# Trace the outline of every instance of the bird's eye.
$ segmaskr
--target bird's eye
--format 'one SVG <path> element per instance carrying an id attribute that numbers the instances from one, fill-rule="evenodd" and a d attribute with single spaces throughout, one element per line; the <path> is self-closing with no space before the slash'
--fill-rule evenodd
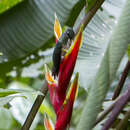
<path id="1" fill-rule="evenodd" d="M 74 33 L 73 29 L 68 28 L 66 31 L 66 36 L 67 34 L 68 38 L 72 39 L 74 35 Z"/>

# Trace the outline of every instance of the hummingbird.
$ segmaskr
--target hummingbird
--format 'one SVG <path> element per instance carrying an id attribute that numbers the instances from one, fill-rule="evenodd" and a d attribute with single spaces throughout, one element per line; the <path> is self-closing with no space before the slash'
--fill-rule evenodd
<path id="1" fill-rule="evenodd" d="M 55 79 L 56 75 L 57 77 L 59 72 L 61 60 L 62 54 L 62 50 L 66 50 L 64 49 L 65 47 L 66 45 L 67 47 L 68 41 L 74 40 L 73 39 L 75 35 L 74 30 L 73 32 L 73 28 L 68 27 L 63 33 L 57 42 L 57 43 L 54 49 L 53 54 L 53 58 L 52 56 L 53 63 L 52 74 L 54 77 Z"/>

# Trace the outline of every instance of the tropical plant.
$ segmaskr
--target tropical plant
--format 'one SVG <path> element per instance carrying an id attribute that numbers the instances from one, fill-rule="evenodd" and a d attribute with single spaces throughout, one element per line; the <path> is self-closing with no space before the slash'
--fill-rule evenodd
<path id="1" fill-rule="evenodd" d="M 25 130 L 29 129 L 36 130 L 44 129 L 43 118 L 43 114 L 47 112 L 48 118 L 46 115 L 45 123 L 49 117 L 55 125 L 56 115 L 53 109 L 54 105 L 51 100 L 52 106 L 51 106 L 47 92 L 47 83 L 44 79 L 46 70 L 43 64 L 48 64 L 49 68 L 52 68 L 52 63 L 53 47 L 55 47 L 55 39 L 53 30 L 54 18 L 54 13 L 56 13 L 63 28 L 62 27 L 63 32 L 67 26 L 73 27 L 76 34 L 78 33 L 82 24 L 84 25 L 83 38 L 83 43 L 79 52 L 73 76 L 79 71 L 79 93 L 73 109 L 72 119 L 70 124 L 70 128 L 79 130 L 79 129 L 83 130 L 100 129 L 104 130 L 109 128 L 121 130 L 122 129 L 130 129 L 129 123 L 130 109 L 129 101 L 130 99 L 129 76 L 128 72 L 130 67 L 129 56 L 130 56 L 129 52 L 128 44 L 130 44 L 130 35 L 129 31 L 130 27 L 130 0 L 106 0 L 104 3 L 104 0 L 68 0 L 64 1 L 58 0 L 10 0 L 12 1 L 2 0 L 0 3 L 0 56 L 0 114 L 1 120 L 0 125 L 0 129 L 21 129 Z M 65 89 L 62 104 L 66 99 L 66 91 Z M 38 91 L 41 87 L 41 92 Z M 35 117 L 34 123 L 32 122 Z M 30 112 L 31 105 L 32 107 Z M 36 112 L 37 114 L 35 119 Z"/>

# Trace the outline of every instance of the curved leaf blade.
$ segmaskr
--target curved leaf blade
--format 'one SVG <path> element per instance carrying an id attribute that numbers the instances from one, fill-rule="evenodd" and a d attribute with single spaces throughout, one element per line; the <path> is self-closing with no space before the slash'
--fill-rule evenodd
<path id="1" fill-rule="evenodd" d="M 71 1 L 69 0 L 64 1 L 56 0 L 44 0 L 46 1 L 41 0 L 37 1 L 38 0 L 27 0 L 29 1 L 24 1 L 10 10 L 6 12 L 0 16 L 0 26 L 1 24 L 0 35 L 1 41 L 0 46 L 0 50 L 3 54 L 4 55 L 0 56 L 0 61 L 1 63 L 17 59 L 26 56 L 36 50 L 42 46 L 44 46 L 47 41 L 53 36 L 54 11 L 55 13 L 56 11 L 58 18 L 59 18 L 62 25 L 66 23 L 72 10 L 76 3 L 78 3 L 78 0 Z"/>
<path id="2" fill-rule="evenodd" d="M 82 114 L 81 119 L 78 125 L 77 129 L 88 130 L 92 129 L 96 119 L 97 115 L 100 111 L 101 110 L 102 102 L 103 102 L 110 84 L 111 84 L 113 79 L 114 79 L 116 72 L 121 61 L 121 60 L 125 53 L 128 45 L 130 42 L 130 33 L 127 33 L 130 31 L 128 31 L 130 27 L 130 16 L 128 12 L 130 12 L 130 1 L 128 0 L 127 0 L 121 16 L 119 20 L 118 24 L 114 31 L 110 42 L 109 43 L 100 67 L 93 83 L 90 90 L 87 101 L 87 104 L 86 104 Z M 95 114 L 92 114 L 93 113 Z"/>

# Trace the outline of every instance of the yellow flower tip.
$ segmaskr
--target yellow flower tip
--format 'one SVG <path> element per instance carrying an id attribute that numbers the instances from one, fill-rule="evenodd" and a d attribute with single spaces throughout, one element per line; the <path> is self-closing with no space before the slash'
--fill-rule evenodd
<path id="1" fill-rule="evenodd" d="M 79 74 L 77 71 L 75 78 L 74 77 L 74 82 L 78 82 Z"/>
<path id="2" fill-rule="evenodd" d="M 75 98 L 74 98 L 74 101 L 76 98 L 78 93 L 79 83 L 78 83 L 78 79 L 79 79 L 79 73 L 78 72 L 76 73 L 75 77 L 70 87 L 69 91 L 68 92 L 67 96 L 66 96 L 66 101 L 65 101 L 65 104 L 67 100 L 69 100 L 70 96 L 73 93 Z M 74 90 L 74 93 L 72 91 Z M 74 89 L 75 89 L 75 90 Z"/>
<path id="3" fill-rule="evenodd" d="M 54 130 L 54 126 L 52 122 L 49 118 L 45 112 L 44 117 L 44 125 L 46 130 Z"/>
<path id="4" fill-rule="evenodd" d="M 82 24 L 79 33 L 81 33 L 81 43 L 80 43 L 80 46 L 79 49 L 81 48 L 82 45 L 82 41 L 83 41 L 83 28 L 84 28 L 84 25 Z M 79 35 L 80 35 L 80 34 Z"/>
<path id="5" fill-rule="evenodd" d="M 49 85 L 50 84 L 51 85 L 53 83 L 57 84 L 57 81 L 55 80 L 54 79 L 52 75 L 51 76 L 51 71 L 49 69 L 46 64 L 44 64 L 45 72 L 45 77 Z"/>
<path id="6" fill-rule="evenodd" d="M 59 40 L 60 36 L 61 38 L 62 33 L 62 29 L 59 21 L 57 17 L 56 13 L 54 14 L 55 18 L 54 29 L 54 33 L 57 40 Z"/>

